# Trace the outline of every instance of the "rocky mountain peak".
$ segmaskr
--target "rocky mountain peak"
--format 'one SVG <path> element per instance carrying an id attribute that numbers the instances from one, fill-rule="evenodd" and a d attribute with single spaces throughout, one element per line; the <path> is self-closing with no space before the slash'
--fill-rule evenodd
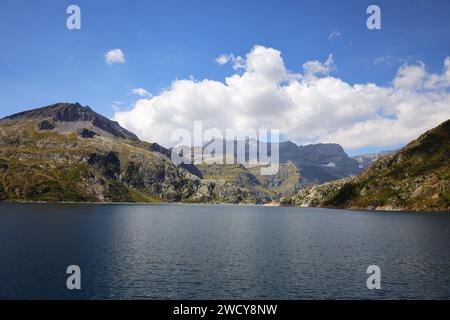
<path id="1" fill-rule="evenodd" d="M 52 111 L 52 116 L 53 120 L 58 121 L 64 122 L 85 121 L 94 121 L 99 115 L 94 112 L 89 106 L 83 106 L 78 103 L 73 104 L 67 103 L 61 103 L 63 104 L 58 104 L 53 107 L 51 107 Z"/>
<path id="2" fill-rule="evenodd" d="M 110 137 L 126 139 L 135 141 L 139 140 L 135 134 L 123 128 L 115 121 L 109 119 L 95 112 L 88 106 L 83 106 L 78 103 L 57 103 L 52 105 L 23 112 L 11 115 L 0 120 L 1 121 L 36 121 L 38 127 L 42 130 L 53 130 L 61 132 L 86 132 L 86 130 L 93 134 Z"/>
<path id="3" fill-rule="evenodd" d="M 92 109 L 88 107 L 84 107 L 78 103 L 57 103 L 55 104 L 22 112 L 11 115 L 2 119 L 3 121 L 8 120 L 34 120 L 52 118 L 59 121 L 77 121 L 83 119 L 94 118 L 95 113 Z"/>

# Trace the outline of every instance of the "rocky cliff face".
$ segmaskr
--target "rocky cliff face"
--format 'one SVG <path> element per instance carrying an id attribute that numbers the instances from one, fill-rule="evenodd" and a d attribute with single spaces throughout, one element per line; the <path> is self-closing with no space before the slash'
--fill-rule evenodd
<path id="1" fill-rule="evenodd" d="M 372 163 L 381 158 L 385 156 L 396 152 L 394 151 L 384 151 L 376 153 L 371 153 L 363 154 L 351 157 L 353 159 L 358 162 L 359 166 L 362 170 L 366 170 Z"/>
<path id="2" fill-rule="evenodd" d="M 232 182 L 228 182 L 203 179 L 200 170 L 194 166 L 175 166 L 169 157 L 170 151 L 160 146 L 140 141 L 135 135 L 114 122 L 81 105 L 62 103 L 13 115 L 0 120 L 0 200 L 15 201 L 83 201 L 104 202 L 108 201 L 147 202 L 163 201 L 206 202 L 227 202 L 234 203 L 259 201 L 259 195 Z"/>
<path id="3" fill-rule="evenodd" d="M 381 210 L 430 211 L 450 211 L 450 119 L 439 126 L 429 131 L 397 152 L 383 157 L 374 162 L 368 169 L 355 178 L 340 180 L 305 190 L 291 197 L 287 197 L 282 200 L 282 204 L 287 205 L 313 206 Z"/>
<path id="4" fill-rule="evenodd" d="M 292 142 L 289 141 L 278 144 L 280 169 L 277 175 L 269 176 L 260 176 L 260 169 L 263 164 L 252 166 L 247 166 L 240 168 L 248 176 L 250 176 L 273 194 L 275 198 L 281 196 L 286 196 L 308 187 L 326 182 L 357 175 L 363 170 L 357 161 L 349 157 L 340 145 L 336 144 L 319 144 L 303 146 L 299 146 Z M 238 164 L 233 165 L 222 166 L 218 169 L 213 166 L 201 166 L 201 172 L 208 171 L 208 176 L 217 179 L 226 179 L 239 171 L 233 170 Z M 222 141 L 223 147 L 223 158 L 233 162 L 237 157 L 237 152 L 235 149 L 235 142 L 231 140 Z M 266 148 L 271 154 L 272 145 L 254 140 L 251 140 L 246 143 L 245 152 L 245 159 L 250 161 L 249 144 L 255 148 L 259 145 L 266 144 Z M 201 155 L 202 148 L 193 148 L 193 153 L 197 150 Z M 206 148 L 216 141 L 209 141 L 203 148 Z M 243 172 L 240 173 L 242 177 Z"/>
<path id="5" fill-rule="evenodd" d="M 340 145 L 336 144 L 321 144 L 302 146 L 298 146 L 290 142 L 285 142 L 280 144 L 280 159 L 281 163 L 286 163 L 291 162 L 295 164 L 299 170 L 302 178 L 300 182 L 301 187 L 305 187 L 355 175 L 359 174 L 362 170 L 357 162 L 349 157 Z"/>

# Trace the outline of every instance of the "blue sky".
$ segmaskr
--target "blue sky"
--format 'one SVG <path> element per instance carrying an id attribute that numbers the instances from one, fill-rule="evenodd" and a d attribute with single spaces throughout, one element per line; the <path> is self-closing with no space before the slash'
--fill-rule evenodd
<path id="1" fill-rule="evenodd" d="M 1 0 L 0 5 L 0 36 L 2 43 L 0 54 L 0 117 L 34 107 L 42 106 L 61 101 L 76 102 L 91 106 L 97 111 L 110 117 L 114 116 L 113 101 L 120 101 L 122 111 L 132 108 L 137 98 L 129 93 L 134 88 L 144 88 L 156 96 L 176 79 L 208 79 L 222 81 L 234 72 L 231 67 L 220 66 L 215 60 L 219 55 L 229 53 L 244 56 L 257 44 L 280 51 L 286 68 L 295 72 L 300 71 L 305 62 L 311 60 L 325 61 L 331 52 L 337 67 L 332 76 L 345 80 L 349 84 L 373 82 L 379 86 L 388 86 L 402 64 L 423 61 L 429 73 L 442 72 L 444 58 L 450 55 L 450 1 L 417 1 L 419 0 L 373 1 L 354 0 L 338 1 L 269 1 L 265 0 L 229 1 L 166 1 L 102 1 L 45 1 Z M 369 31 L 366 27 L 366 8 L 371 4 L 380 5 L 382 12 L 382 30 Z M 68 30 L 66 26 L 66 7 L 71 4 L 79 5 L 82 13 L 82 30 Z M 105 61 L 105 52 L 118 47 L 125 53 L 125 63 L 108 65 Z M 387 146 L 367 146 L 355 150 L 377 150 Z M 332 32 L 341 34 L 334 39 L 329 39 Z"/>

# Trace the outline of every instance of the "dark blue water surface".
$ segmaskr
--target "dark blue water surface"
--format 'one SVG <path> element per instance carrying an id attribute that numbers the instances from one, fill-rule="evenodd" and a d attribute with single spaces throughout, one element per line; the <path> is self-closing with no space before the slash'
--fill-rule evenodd
<path id="1" fill-rule="evenodd" d="M 0 298 L 145 299 L 345 299 L 450 298 L 450 214 L 380 213 L 335 210 L 246 206 L 173 205 L 95 205 L 1 204 L 0 209 Z M 66 287 L 66 268 L 70 265 L 80 265 L 82 291 L 69 291 Z M 381 268 L 382 290 L 368 290 L 366 286 L 366 268 L 370 265 L 377 265 Z"/>

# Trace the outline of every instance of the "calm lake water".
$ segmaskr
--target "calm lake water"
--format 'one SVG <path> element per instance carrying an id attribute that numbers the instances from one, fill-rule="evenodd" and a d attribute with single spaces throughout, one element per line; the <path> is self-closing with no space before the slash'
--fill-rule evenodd
<path id="1" fill-rule="evenodd" d="M 450 298 L 450 214 L 380 213 L 335 210 L 246 206 L 171 205 L 83 205 L 1 204 L 0 209 L 0 298 L 141 299 L 345 299 Z M 66 267 L 74 264 L 80 266 L 82 274 L 82 291 L 70 291 L 66 289 Z M 381 268 L 382 290 L 368 290 L 366 286 L 366 267 L 377 264 Z"/>

